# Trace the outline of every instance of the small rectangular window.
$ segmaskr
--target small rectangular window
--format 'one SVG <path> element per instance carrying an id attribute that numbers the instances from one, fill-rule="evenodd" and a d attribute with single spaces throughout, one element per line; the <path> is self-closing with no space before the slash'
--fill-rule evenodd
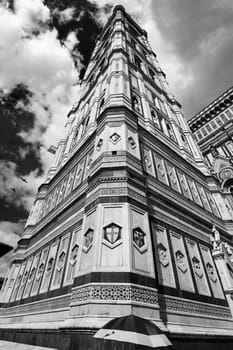
<path id="1" fill-rule="evenodd" d="M 206 128 L 209 133 L 213 132 L 212 131 L 212 129 L 210 125 L 211 124 L 206 124 Z"/>
<path id="2" fill-rule="evenodd" d="M 202 127 L 201 130 L 203 135 L 206 136 L 208 135 L 207 131 L 205 127 Z"/>
<path id="3" fill-rule="evenodd" d="M 198 139 L 199 139 L 199 140 L 203 138 L 203 136 L 201 132 L 202 131 L 198 131 L 196 134 Z"/>
<path id="4" fill-rule="evenodd" d="M 219 117 L 216 117 L 215 120 L 219 127 L 220 126 L 222 125 L 222 122 Z"/>
<path id="5" fill-rule="evenodd" d="M 226 114 L 222 113 L 220 116 L 221 120 L 222 118 L 223 123 L 226 123 L 228 120 L 228 118 Z"/>
<path id="6" fill-rule="evenodd" d="M 217 127 L 217 126 L 214 120 L 213 119 L 210 123 L 213 129 L 216 129 Z"/>

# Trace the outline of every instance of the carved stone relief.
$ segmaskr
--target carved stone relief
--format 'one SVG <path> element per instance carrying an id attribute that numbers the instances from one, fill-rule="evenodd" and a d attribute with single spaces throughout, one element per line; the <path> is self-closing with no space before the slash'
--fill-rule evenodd
<path id="1" fill-rule="evenodd" d="M 195 256 L 192 259 L 192 261 L 193 269 L 196 275 L 200 278 L 204 277 L 203 276 L 203 271 L 202 269 L 200 260 Z"/>
<path id="2" fill-rule="evenodd" d="M 112 223 L 109 225 L 104 227 L 104 238 L 110 245 L 114 245 L 115 243 L 121 239 L 121 227 L 118 225 L 114 223 Z"/>
<path id="3" fill-rule="evenodd" d="M 146 235 L 140 227 L 138 227 L 133 229 L 133 241 L 137 249 L 141 252 L 143 252 L 144 251 L 146 247 L 146 243 L 145 238 Z"/>
<path id="4" fill-rule="evenodd" d="M 213 266 L 213 265 L 208 262 L 206 265 L 207 272 L 210 279 L 215 283 L 217 282 L 217 278 L 214 267 Z"/>
<path id="5" fill-rule="evenodd" d="M 169 264 L 169 258 L 167 248 L 161 243 L 159 243 L 157 247 L 158 251 L 159 260 L 161 264 L 165 267 L 167 267 Z"/>
<path id="6" fill-rule="evenodd" d="M 188 270 L 187 265 L 184 254 L 179 250 L 177 251 L 176 251 L 175 255 L 177 267 L 184 273 Z"/>

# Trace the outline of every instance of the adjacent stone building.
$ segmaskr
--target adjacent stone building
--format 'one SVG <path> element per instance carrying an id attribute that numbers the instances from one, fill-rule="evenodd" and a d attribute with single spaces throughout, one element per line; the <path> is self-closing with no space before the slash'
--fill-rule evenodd
<path id="1" fill-rule="evenodd" d="M 108 321 L 122 315 L 135 314 L 152 321 L 169 337 L 174 349 L 217 349 L 224 344 L 224 349 L 231 349 L 233 340 L 232 296 L 233 280 L 232 250 L 231 246 L 233 217 L 232 206 L 217 180 L 208 167 L 182 113 L 180 104 L 169 89 L 165 74 L 160 67 L 155 53 L 151 50 L 146 33 L 125 11 L 123 7 L 116 6 L 110 19 L 98 40 L 82 83 L 80 95 L 67 117 L 64 136 L 56 148 L 54 159 L 45 181 L 40 187 L 17 249 L 12 266 L 0 296 L 0 339 L 66 350 L 101 349 L 100 343 L 92 335 Z"/>
<path id="2" fill-rule="evenodd" d="M 227 196 L 232 205 L 233 201 L 232 195 L 233 191 L 233 88 L 231 87 L 226 91 L 214 100 L 207 106 L 192 118 L 189 121 L 190 128 L 207 163 L 210 168 L 211 172 L 221 184 L 221 189 Z"/>

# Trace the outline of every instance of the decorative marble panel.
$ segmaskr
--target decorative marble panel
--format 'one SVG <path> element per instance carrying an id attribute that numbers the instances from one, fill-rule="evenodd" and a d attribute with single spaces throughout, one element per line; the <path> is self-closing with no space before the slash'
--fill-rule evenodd
<path id="1" fill-rule="evenodd" d="M 85 163 L 85 159 L 83 158 L 77 166 L 77 170 L 76 171 L 74 183 L 73 187 L 74 189 L 81 184 L 84 168 Z"/>
<path id="2" fill-rule="evenodd" d="M 174 258 L 179 282 L 180 285 L 180 289 L 186 291 L 195 292 L 194 286 L 188 261 L 186 253 L 182 236 L 179 234 L 174 232 L 170 232 Z"/>
<path id="3" fill-rule="evenodd" d="M 48 292 L 49 286 L 53 272 L 55 263 L 56 255 L 58 247 L 59 242 L 58 240 L 51 245 L 47 261 L 45 268 L 45 272 L 43 278 L 40 290 L 40 293 Z"/>
<path id="4" fill-rule="evenodd" d="M 207 275 L 214 297 L 222 299 L 226 298 L 224 296 L 224 295 L 221 284 L 220 283 L 216 268 L 210 252 L 209 248 L 206 247 L 202 245 L 200 245 L 200 248 L 204 263 Z"/>
<path id="5" fill-rule="evenodd" d="M 85 166 L 84 176 L 84 180 L 90 175 L 91 167 L 93 161 L 93 157 L 94 151 L 92 150 L 88 153 Z"/>
<path id="6" fill-rule="evenodd" d="M 154 153 L 153 155 L 154 157 L 155 165 L 158 179 L 162 182 L 166 184 L 166 185 L 170 185 L 169 184 L 168 180 L 165 166 L 164 161 L 163 159 Z"/>
<path id="7" fill-rule="evenodd" d="M 27 282 L 29 276 L 29 272 L 33 261 L 33 257 L 32 257 L 26 262 L 24 263 L 26 263 L 26 267 L 24 271 L 22 279 L 18 292 L 16 299 L 17 300 L 21 299 L 22 297 L 23 292 Z"/>
<path id="8" fill-rule="evenodd" d="M 106 267 L 111 267 L 115 266 L 117 268 L 123 266 L 124 260 L 123 242 L 122 237 L 123 235 L 125 238 L 125 227 L 124 229 L 125 224 L 123 218 L 123 210 L 124 210 L 122 206 L 107 206 L 103 208 L 103 214 L 102 241 L 100 257 L 100 265 Z"/>
<path id="9" fill-rule="evenodd" d="M 77 169 L 76 165 L 74 168 L 73 166 L 73 168 L 69 174 L 69 177 L 66 189 L 65 196 L 65 197 L 69 195 L 71 193 L 75 177 L 75 173 Z"/>
<path id="10" fill-rule="evenodd" d="M 212 211 L 208 202 L 208 200 L 205 192 L 203 187 L 197 183 L 197 188 L 200 195 L 200 197 L 202 201 L 204 207 L 207 211 L 212 212 Z"/>
<path id="11" fill-rule="evenodd" d="M 51 287 L 50 289 L 53 290 L 59 288 L 61 285 L 65 267 L 65 265 L 67 258 L 67 253 L 69 245 L 70 236 L 70 232 L 66 233 L 61 239 L 54 269 L 52 278 Z"/>
<path id="12" fill-rule="evenodd" d="M 172 188 L 177 191 L 181 193 L 181 191 L 177 176 L 176 172 L 175 167 L 170 164 L 171 163 L 166 162 L 168 175 L 170 182 L 170 184 L 171 188 Z"/>
<path id="13" fill-rule="evenodd" d="M 197 243 L 191 240 L 186 238 L 186 241 L 189 254 L 191 262 L 191 266 L 193 271 L 196 282 L 197 287 L 199 294 L 210 296 L 212 296 L 211 295 L 208 284 L 205 271 L 203 265 L 198 248 Z"/>
<path id="14" fill-rule="evenodd" d="M 155 176 L 154 164 L 153 163 L 152 153 L 149 149 L 145 147 L 143 151 L 144 153 L 144 157 L 143 155 L 144 161 L 144 163 L 146 172 L 150 174 L 151 175 Z"/>
<path id="15" fill-rule="evenodd" d="M 160 226 L 153 223 L 152 226 L 153 238 L 153 242 L 156 261 L 158 278 L 159 279 L 159 283 L 163 285 L 175 288 L 176 286 L 174 274 L 173 269 L 168 241 L 167 234 L 165 227 Z"/>
<path id="16" fill-rule="evenodd" d="M 213 198 L 212 194 L 209 191 L 205 191 L 209 202 L 212 209 L 212 211 L 214 214 L 215 215 L 219 217 L 220 217 L 220 215 L 216 204 L 214 199 Z"/>
<path id="17" fill-rule="evenodd" d="M 64 179 L 62 182 L 61 187 L 57 201 L 57 205 L 62 201 L 65 195 L 67 183 L 68 183 L 69 175 L 69 173 Z"/>
<path id="18" fill-rule="evenodd" d="M 189 186 L 193 199 L 195 203 L 201 206 L 203 206 L 202 201 L 201 203 L 200 197 L 198 192 L 194 181 L 188 177 L 188 182 Z"/>
<path id="19" fill-rule="evenodd" d="M 73 283 L 73 279 L 75 275 L 76 265 L 77 267 L 77 261 L 79 249 L 79 235 L 81 234 L 81 230 L 79 228 L 78 230 L 74 230 L 72 236 L 72 240 L 70 246 L 68 258 L 65 275 L 63 285 L 68 285 Z"/>
<path id="20" fill-rule="evenodd" d="M 92 266 L 93 262 L 94 246 L 95 248 L 94 243 L 96 232 L 96 219 L 97 221 L 96 213 L 96 209 L 88 213 L 88 214 L 84 220 L 84 228 L 82 232 L 81 248 L 80 246 L 81 252 L 80 271 L 85 271 L 89 269 Z"/>
<path id="21" fill-rule="evenodd" d="M 35 255 L 33 259 L 33 263 L 32 263 L 28 278 L 25 289 L 24 290 L 23 294 L 23 298 L 25 298 L 29 297 L 31 290 L 35 277 L 38 266 L 39 261 L 41 252 L 39 252 L 39 253 Z"/>
<path id="22" fill-rule="evenodd" d="M 191 200 L 193 200 L 189 187 L 185 174 L 184 174 L 179 170 L 177 170 L 177 172 L 181 188 L 183 195 L 187 198 Z"/>
<path id="23" fill-rule="evenodd" d="M 148 228 L 146 224 L 147 218 L 145 212 L 139 211 L 135 208 L 131 208 L 131 217 L 132 237 L 133 257 L 132 255 L 133 261 L 133 266 L 136 271 L 144 272 L 148 273 L 152 270 L 150 266 L 152 259 L 152 249 L 149 250 L 148 243 L 150 233 Z"/>
<path id="24" fill-rule="evenodd" d="M 17 277 L 16 280 L 13 291 L 11 295 L 10 302 L 15 301 L 16 299 L 17 294 L 19 290 L 20 286 L 21 285 L 24 274 L 24 271 L 26 267 L 26 262 L 24 263 L 20 266 L 20 269 Z"/>
<path id="25" fill-rule="evenodd" d="M 8 280 L 5 288 L 4 295 L 0 296 L 2 297 L 4 301 L 8 302 L 10 298 L 12 291 L 13 290 L 16 278 L 17 278 L 20 267 L 20 264 L 13 264 L 10 271 L 9 278 Z"/>
<path id="26" fill-rule="evenodd" d="M 49 249 L 49 247 L 45 247 L 41 254 L 41 255 L 37 270 L 36 272 L 34 281 L 30 296 L 33 296 L 37 294 L 39 290 L 43 276 L 45 268 L 46 260 L 48 255 Z"/>

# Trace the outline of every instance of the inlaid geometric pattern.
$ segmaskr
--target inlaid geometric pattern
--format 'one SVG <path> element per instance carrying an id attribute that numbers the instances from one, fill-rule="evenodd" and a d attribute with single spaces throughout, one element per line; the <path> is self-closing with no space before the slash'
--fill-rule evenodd
<path id="1" fill-rule="evenodd" d="M 88 285 L 74 289 L 71 298 L 71 305 L 76 305 L 88 301 L 102 301 L 106 303 L 110 303 L 113 301 L 123 301 L 121 302 L 131 301 L 149 304 L 158 304 L 161 310 L 167 310 L 191 314 L 199 314 L 222 318 L 231 318 L 231 313 L 229 308 L 225 307 L 197 302 L 193 302 L 190 300 L 186 301 L 176 298 L 159 295 L 156 290 L 149 289 L 125 284 L 124 285 L 106 284 L 104 285 Z"/>

